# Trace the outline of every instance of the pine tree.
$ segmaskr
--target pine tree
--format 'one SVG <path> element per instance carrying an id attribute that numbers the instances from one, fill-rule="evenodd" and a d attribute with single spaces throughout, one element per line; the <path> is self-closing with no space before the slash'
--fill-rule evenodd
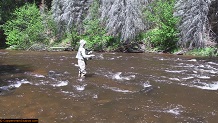
<path id="1" fill-rule="evenodd" d="M 133 39 L 135 39 L 135 37 L 139 32 L 144 30 L 145 28 L 145 26 L 142 18 L 142 9 L 144 4 L 145 4 L 143 0 L 103 0 L 101 4 L 101 20 L 105 20 L 105 24 L 109 34 L 113 35 L 114 36 L 122 36 L 120 37 L 121 41 L 122 41 L 127 43 Z"/>
<path id="2" fill-rule="evenodd" d="M 98 0 L 100 4 L 100 7 L 99 11 L 101 12 L 100 15 L 101 22 L 103 23 L 106 28 L 109 35 L 116 36 L 120 36 L 121 41 L 129 41 L 133 39 L 134 39 L 138 32 L 139 32 L 145 29 L 145 26 L 143 22 L 142 15 L 142 10 L 141 12 L 142 7 L 145 3 L 144 0 Z M 78 1 L 74 0 L 53 0 L 52 5 L 53 16 L 56 22 L 58 23 L 59 27 L 59 31 L 62 33 L 69 30 L 72 26 L 76 26 L 78 31 L 82 32 L 83 28 L 82 24 L 83 20 L 89 16 L 90 14 L 88 13 L 90 5 L 92 4 L 93 0 L 82 0 Z"/>
<path id="3" fill-rule="evenodd" d="M 179 24 L 180 34 L 180 39 L 178 43 L 184 48 L 190 48 L 188 49 L 197 48 L 202 48 L 206 46 L 206 44 L 212 40 L 210 36 L 210 26 L 208 20 L 208 15 L 209 7 L 211 2 L 207 0 L 178 0 L 175 6 L 176 10 L 177 11 L 173 14 L 176 16 L 179 16 L 181 19 L 181 23 Z"/>
<path id="4" fill-rule="evenodd" d="M 65 32 L 69 32 L 73 26 L 76 26 L 78 30 L 78 31 L 82 31 L 82 22 L 86 13 L 88 9 L 88 5 L 89 5 L 87 0 L 78 0 L 80 1 L 74 0 L 53 0 L 52 3 L 52 11 L 54 19 L 57 23 L 58 25 L 58 29 L 60 34 L 64 34 Z"/>

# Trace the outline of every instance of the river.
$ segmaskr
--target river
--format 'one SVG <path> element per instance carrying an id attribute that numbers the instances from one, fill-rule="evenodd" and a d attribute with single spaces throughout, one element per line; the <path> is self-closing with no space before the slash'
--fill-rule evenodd
<path id="1" fill-rule="evenodd" d="M 144 53 L 104 53 L 94 52 L 96 57 L 88 61 L 87 70 L 88 74 L 87 77 L 82 79 L 77 77 L 78 74 L 77 61 L 75 57 L 76 52 L 50 52 L 16 51 L 0 50 L 0 118 L 38 118 L 40 123 L 216 123 L 218 120 L 218 58 L 208 58 L 188 56 L 182 56 L 166 54 Z"/>

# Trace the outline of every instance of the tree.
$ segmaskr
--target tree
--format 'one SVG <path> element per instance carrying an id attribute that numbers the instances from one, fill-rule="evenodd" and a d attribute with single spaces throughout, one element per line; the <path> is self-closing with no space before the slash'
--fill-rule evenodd
<path id="1" fill-rule="evenodd" d="M 126 43 L 130 43 L 130 41 L 135 39 L 136 35 L 140 32 L 145 30 L 145 25 L 143 21 L 142 12 L 143 5 L 145 4 L 143 0 L 109 0 L 111 1 L 106 0 L 102 0 L 101 7 L 100 12 L 101 10 L 101 20 L 105 23 L 108 34 L 112 35 L 113 36 L 120 36 L 121 41 L 125 42 Z"/>
<path id="2" fill-rule="evenodd" d="M 218 35 L 217 37 L 218 33 L 218 1 L 216 0 L 215 0 L 211 2 L 211 4 L 208 16 L 209 22 L 211 26 L 211 28 L 213 32 L 212 34 L 216 36 L 214 36 L 215 38 L 217 44 L 218 42 Z"/>
<path id="3" fill-rule="evenodd" d="M 181 21 L 179 25 L 180 35 L 180 39 L 178 43 L 180 45 L 184 48 L 190 48 L 188 49 L 197 48 L 201 48 L 205 47 L 207 43 L 212 41 L 211 37 L 210 36 L 210 27 L 208 19 L 208 13 L 211 2 L 207 0 L 178 0 L 175 6 L 176 12 L 173 14 L 181 18 Z"/>
<path id="4" fill-rule="evenodd" d="M 78 0 L 80 1 L 72 0 L 53 0 L 52 2 L 52 6 L 51 10 L 52 10 L 53 17 L 55 21 L 58 25 L 58 29 L 61 37 L 64 33 L 68 33 L 71 31 L 72 27 L 77 27 L 77 31 L 80 33 L 82 33 L 82 23 L 88 10 L 90 4 L 86 1 L 88 0 Z"/>
<path id="5" fill-rule="evenodd" d="M 149 30 L 146 31 L 145 35 L 145 39 L 146 44 L 147 42 L 152 45 L 152 47 L 158 50 L 162 50 L 165 52 L 169 52 L 177 48 L 176 44 L 178 40 L 178 30 L 176 26 L 176 23 L 177 25 L 179 19 L 173 16 L 174 5 L 175 1 L 173 0 L 155 0 L 147 6 L 145 12 L 145 16 L 148 22 L 147 23 L 149 26 Z"/>
<path id="6" fill-rule="evenodd" d="M 87 40 L 88 42 L 88 46 L 94 48 L 94 50 L 105 50 L 107 46 L 108 43 L 111 43 L 109 42 L 111 38 L 111 37 L 106 34 L 106 31 L 104 27 L 100 21 L 99 16 L 99 9 L 100 5 L 98 0 L 94 0 L 89 9 L 89 13 L 87 17 L 84 21 L 83 23 L 84 25 L 84 31 L 83 38 Z M 112 45 L 111 47 L 113 47 Z"/>
<path id="7" fill-rule="evenodd" d="M 102 21 L 107 30 L 107 33 L 112 36 L 120 36 L 120 39 L 124 42 L 128 42 L 134 39 L 138 32 L 142 31 L 146 28 L 145 27 L 142 17 L 142 12 L 141 10 L 144 4 L 145 4 L 144 0 L 109 0 L 111 1 L 105 0 L 97 0 L 100 5 L 100 9 L 98 10 L 100 13 L 100 20 L 102 24 Z M 93 2 L 93 0 L 82 0 L 78 1 L 66 0 L 54 0 L 52 3 L 52 10 L 53 16 L 56 22 L 57 22 L 59 26 L 59 30 L 62 34 L 64 33 L 62 32 L 69 31 L 74 24 L 77 28 L 78 32 L 83 33 L 84 29 L 84 28 L 82 24 L 83 20 L 86 19 L 89 14 L 89 9 Z"/>
<path id="8" fill-rule="evenodd" d="M 7 38 L 7 42 L 5 42 L 9 45 L 15 45 L 19 48 L 22 49 L 26 49 L 30 47 L 33 44 L 37 42 L 41 42 L 45 40 L 44 39 L 43 35 L 44 29 L 43 25 L 42 20 L 39 9 L 37 8 L 35 4 L 28 4 L 16 9 L 13 13 L 13 19 L 12 19 L 8 21 L 3 25 L 3 29 Z"/>

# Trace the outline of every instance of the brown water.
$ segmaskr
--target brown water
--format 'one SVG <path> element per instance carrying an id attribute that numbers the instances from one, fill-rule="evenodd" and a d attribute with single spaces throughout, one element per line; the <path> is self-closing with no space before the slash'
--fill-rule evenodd
<path id="1" fill-rule="evenodd" d="M 85 79 L 81 79 L 77 78 L 78 70 L 76 66 L 77 61 L 75 58 L 76 52 L 36 52 L 12 51 L 0 50 L 0 118 L 38 118 L 40 123 L 133 123 L 217 123 L 218 119 L 218 59 L 187 57 L 189 56 L 180 56 L 161 54 L 150 54 L 146 53 L 142 54 L 112 53 L 95 53 L 96 57 L 88 62 L 87 70 L 89 74 Z"/>

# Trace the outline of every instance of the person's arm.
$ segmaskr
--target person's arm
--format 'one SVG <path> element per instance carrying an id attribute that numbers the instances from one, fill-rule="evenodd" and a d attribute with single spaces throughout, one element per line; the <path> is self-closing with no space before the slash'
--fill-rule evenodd
<path id="1" fill-rule="evenodd" d="M 94 56 L 96 55 L 90 54 L 92 55 L 87 55 L 85 52 L 85 51 L 84 47 L 81 51 L 81 53 L 84 59 L 85 58 L 89 58 Z"/>

